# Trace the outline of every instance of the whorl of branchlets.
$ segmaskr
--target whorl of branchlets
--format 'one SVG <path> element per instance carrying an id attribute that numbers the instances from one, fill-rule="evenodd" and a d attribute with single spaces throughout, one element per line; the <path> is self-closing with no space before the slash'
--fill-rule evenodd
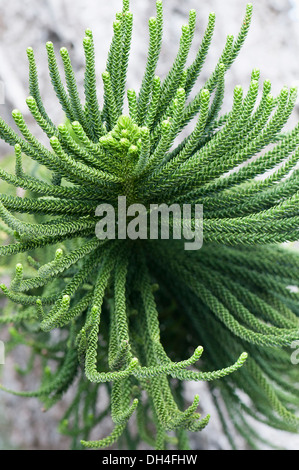
<path id="1" fill-rule="evenodd" d="M 72 447 L 104 448 L 123 438 L 130 449 L 144 442 L 158 449 L 188 449 L 188 432 L 200 431 L 208 424 L 209 415 L 202 418 L 198 413 L 199 395 L 188 407 L 184 406 L 184 381 L 208 381 L 224 428 L 233 448 L 232 426 L 253 448 L 263 441 L 247 421 L 247 415 L 279 429 L 298 433 L 298 370 L 290 362 L 290 346 L 299 336 L 299 295 L 290 286 L 298 286 L 299 255 L 276 244 L 299 240 L 299 195 L 298 191 L 299 125 L 285 133 L 284 127 L 295 105 L 297 89 L 284 87 L 276 97 L 271 94 L 271 83 L 267 80 L 260 86 L 260 70 L 253 69 L 248 91 L 237 85 L 233 92 L 231 111 L 221 114 L 225 88 L 225 75 L 238 55 L 248 32 L 253 6 L 248 4 L 238 37 L 228 36 L 219 60 L 209 78 L 203 82 L 201 71 L 211 44 L 216 17 L 211 12 L 198 52 L 192 62 L 188 58 L 196 28 L 196 12 L 191 10 L 187 24 L 183 26 L 177 54 L 166 77 L 158 77 L 157 70 L 162 41 L 163 21 L 162 0 L 156 0 L 157 15 L 149 19 L 149 42 L 146 66 L 139 90 L 125 89 L 132 35 L 133 19 L 128 0 L 124 0 L 122 12 L 117 13 L 106 67 L 102 74 L 103 102 L 98 99 L 93 33 L 87 28 L 83 44 L 85 62 L 84 89 L 85 103 L 81 101 L 69 53 L 65 47 L 60 50 L 60 64 L 50 41 L 46 45 L 51 83 L 66 117 L 65 123 L 56 125 L 46 112 L 40 92 L 37 69 L 33 49 L 28 47 L 30 95 L 26 102 L 33 117 L 49 139 L 49 147 L 40 143 L 27 125 L 20 111 L 12 112 L 18 133 L 0 119 L 0 138 L 15 148 L 15 175 L 0 168 L 0 177 L 12 187 L 25 189 L 25 196 L 0 194 L 1 229 L 11 240 L 0 248 L 1 256 L 20 255 L 9 287 L 1 285 L 2 292 L 10 300 L 0 319 L 0 324 L 12 323 L 11 346 L 23 343 L 32 349 L 28 372 L 33 366 L 35 356 L 41 356 L 44 370 L 40 388 L 36 391 L 10 392 L 24 396 L 39 397 L 49 409 L 75 382 L 77 388 L 70 406 L 61 420 L 59 430 L 73 438 Z M 204 209 L 204 245 L 199 251 L 185 251 L 179 240 L 146 240 L 98 239 L 96 235 L 96 207 L 106 202 L 116 209 L 118 196 L 127 196 L 127 203 L 154 204 L 202 204 Z M 97 441 L 88 439 L 92 430 L 110 411 L 115 426 L 109 436 Z M 110 394 L 111 401 L 106 409 L 97 411 L 103 387 Z M 23 155 L 35 161 L 34 172 L 24 171 Z M 127 424 L 131 416 L 136 416 L 137 435 L 132 434 Z M 193 128 L 188 135 L 182 133 L 194 119 Z"/>

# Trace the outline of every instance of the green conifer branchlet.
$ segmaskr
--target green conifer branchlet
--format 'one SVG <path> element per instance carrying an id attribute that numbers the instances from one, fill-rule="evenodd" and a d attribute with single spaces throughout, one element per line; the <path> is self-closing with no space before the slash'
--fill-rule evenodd
<path id="1" fill-rule="evenodd" d="M 223 427 L 234 449 L 235 443 L 230 431 L 231 425 L 254 447 L 263 441 L 245 419 L 250 415 L 272 427 L 296 433 L 299 429 L 298 406 L 298 369 L 290 361 L 292 341 L 299 339 L 298 293 L 288 286 L 298 286 L 299 254 L 277 244 L 299 240 L 299 182 L 298 173 L 299 125 L 287 133 L 283 129 L 295 105 L 296 89 L 284 87 L 277 97 L 272 96 L 269 79 L 263 83 L 260 96 L 260 72 L 254 68 L 248 90 L 235 86 L 231 111 L 221 114 L 225 88 L 225 74 L 236 59 L 248 32 L 253 6 L 248 4 L 238 37 L 228 36 L 221 55 L 210 77 L 203 84 L 200 74 L 211 44 L 216 16 L 211 13 L 198 53 L 188 66 L 188 56 L 196 28 L 196 12 L 191 10 L 188 23 L 183 26 L 178 51 L 170 71 L 165 78 L 156 75 L 162 40 L 163 20 L 162 1 L 156 1 L 157 15 L 149 20 L 148 57 L 140 90 L 126 89 L 126 79 L 132 35 L 133 21 L 128 0 L 123 0 L 123 12 L 117 13 L 106 68 L 102 73 L 103 103 L 99 102 L 96 81 L 94 45 L 92 31 L 87 29 L 83 44 L 86 65 L 84 80 L 85 103 L 81 102 L 70 55 L 65 47 L 60 50 L 64 78 L 51 41 L 46 44 L 51 82 L 66 117 L 66 123 L 55 125 L 43 106 L 33 49 L 28 47 L 30 95 L 26 102 L 33 117 L 49 139 L 49 148 L 40 143 L 29 129 L 20 111 L 12 111 L 18 134 L 0 119 L 0 137 L 15 148 L 15 175 L 0 168 L 0 177 L 11 186 L 25 189 L 25 197 L 9 194 L 0 194 L 1 228 L 11 240 L 0 248 L 2 257 L 19 256 L 10 286 L 1 284 L 2 293 L 10 300 L 0 319 L 0 324 L 13 323 L 10 345 L 25 344 L 32 350 L 28 371 L 37 355 L 42 359 L 43 371 L 40 389 L 35 391 L 9 391 L 17 395 L 39 397 L 49 409 L 73 384 L 77 387 L 72 402 L 61 419 L 59 430 L 73 438 L 73 447 L 104 448 L 121 439 L 126 439 L 126 447 L 136 448 L 141 441 L 161 450 L 173 444 L 180 449 L 188 449 L 188 432 L 201 431 L 208 423 L 210 415 L 202 417 L 198 414 L 199 396 L 186 409 L 183 398 L 183 384 L 187 381 L 208 381 Z M 127 197 L 128 203 L 153 204 L 202 204 L 204 208 L 204 245 L 199 251 L 185 251 L 179 240 L 99 240 L 95 235 L 97 205 L 107 202 L 116 208 L 119 195 Z M 97 441 L 89 440 L 90 432 L 109 412 L 115 426 L 109 436 Z M 97 404 L 103 387 L 108 391 L 111 401 L 108 408 L 98 413 Z M 41 171 L 26 172 L 21 159 L 25 155 L 36 162 Z M 174 145 L 176 139 L 195 117 L 193 131 Z M 127 423 L 132 416 L 136 416 L 137 434 L 131 436 Z"/>

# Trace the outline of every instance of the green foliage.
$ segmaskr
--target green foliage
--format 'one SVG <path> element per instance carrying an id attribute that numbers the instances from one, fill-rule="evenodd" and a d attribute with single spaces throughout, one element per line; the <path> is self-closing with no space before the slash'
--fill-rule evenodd
<path id="1" fill-rule="evenodd" d="M 238 37 L 229 36 L 214 71 L 193 95 L 211 43 L 216 17 L 211 13 L 198 53 L 188 66 L 188 55 L 195 32 L 196 12 L 191 10 L 188 23 L 183 26 L 178 52 L 169 73 L 163 79 L 156 74 L 162 39 L 163 17 L 161 0 L 156 1 L 157 15 L 149 20 L 149 40 L 148 57 L 140 90 L 125 89 L 133 21 L 128 0 L 123 0 L 123 11 L 117 14 L 106 69 L 102 75 L 104 98 L 100 106 L 97 95 L 93 34 L 88 28 L 83 43 L 86 65 L 84 82 L 85 104 L 81 103 L 69 52 L 63 47 L 60 52 L 66 83 L 61 76 L 52 42 L 47 44 L 50 79 L 66 117 L 66 123 L 55 126 L 42 104 L 33 49 L 28 49 L 30 94 L 27 104 L 35 120 L 48 137 L 51 148 L 42 145 L 29 129 L 20 111 L 12 112 L 19 134 L 0 119 L 0 137 L 15 148 L 16 162 L 14 175 L 1 168 L 0 176 L 7 184 L 26 191 L 22 198 L 10 191 L 0 195 L 1 228 L 9 239 L 0 249 L 6 263 L 11 254 L 19 257 L 10 286 L 1 285 L 2 293 L 17 305 L 0 316 L 0 324 L 13 323 L 11 345 L 26 344 L 32 351 L 30 365 L 40 356 L 43 372 L 40 389 L 33 391 L 10 391 L 21 396 L 40 397 L 46 409 L 57 403 L 71 386 L 75 387 L 73 400 L 61 420 L 59 431 L 73 437 L 73 447 L 103 448 L 124 437 L 127 447 L 136 448 L 142 441 L 160 450 L 172 446 L 188 450 L 188 432 L 203 430 L 210 418 L 198 414 L 199 396 L 184 410 L 184 383 L 188 381 L 207 381 L 227 435 L 234 449 L 233 427 L 254 449 L 262 440 L 247 421 L 248 416 L 281 430 L 298 432 L 298 368 L 290 363 L 291 343 L 298 338 L 299 323 L 298 292 L 289 288 L 298 285 L 299 254 L 277 244 L 299 240 L 298 189 L 299 125 L 285 133 L 283 129 L 295 105 L 296 89 L 284 87 L 277 97 L 271 96 L 271 82 L 265 81 L 260 95 L 259 70 L 253 69 L 248 91 L 235 86 L 231 111 L 221 115 L 225 86 L 225 75 L 239 53 L 248 31 L 252 14 L 252 4 L 248 5 Z M 106 202 L 117 208 L 118 195 L 125 195 L 129 203 L 143 203 L 147 209 L 151 203 L 204 204 L 204 245 L 199 251 L 185 251 L 179 240 L 99 240 L 95 234 L 97 205 Z M 111 434 L 101 440 L 90 440 L 90 432 L 109 412 L 115 425 Z M 99 413 L 97 406 L 104 389 L 110 395 L 110 405 Z M 22 160 L 25 156 L 35 161 L 38 169 L 24 171 Z M 132 416 L 136 418 L 137 436 L 126 426 Z M 187 137 L 182 131 L 194 120 L 193 129 Z"/>

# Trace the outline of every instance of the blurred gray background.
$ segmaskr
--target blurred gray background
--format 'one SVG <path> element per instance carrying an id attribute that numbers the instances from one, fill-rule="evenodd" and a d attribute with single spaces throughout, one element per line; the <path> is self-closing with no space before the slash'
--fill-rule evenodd
<path id="1" fill-rule="evenodd" d="M 107 54 L 112 36 L 112 23 L 122 4 L 121 0 L 14 0 L 9 2 L 0 0 L 0 79 L 4 85 L 4 102 L 0 106 L 0 115 L 11 125 L 11 111 L 15 108 L 20 109 L 31 124 L 25 101 L 28 94 L 28 69 L 26 47 L 32 46 L 35 52 L 40 80 L 41 93 L 47 110 L 53 121 L 59 124 L 64 117 L 53 93 L 48 74 L 45 44 L 48 40 L 53 41 L 57 53 L 62 46 L 69 48 L 79 87 L 82 91 L 84 63 L 82 44 L 85 28 L 91 28 L 94 33 L 99 90 L 101 86 L 100 76 L 105 66 Z M 246 89 L 249 83 L 251 70 L 258 67 L 261 71 L 261 80 L 269 78 L 273 85 L 273 92 L 277 93 L 285 85 L 299 84 L 299 0 L 252 0 L 254 7 L 253 21 L 247 40 L 238 58 L 227 75 L 225 107 L 229 108 L 232 101 L 232 88 L 239 83 Z M 199 45 L 211 11 L 216 12 L 216 28 L 209 55 L 198 86 L 206 79 L 216 63 L 224 45 L 227 34 L 237 34 L 245 12 L 246 0 L 164 0 L 165 23 L 163 48 L 157 72 L 162 78 L 167 71 L 178 49 L 181 26 L 188 21 L 188 13 L 191 8 L 197 10 L 197 27 L 190 59 L 194 56 Z M 61 412 L 59 404 L 47 413 L 42 413 L 40 404 L 34 399 L 23 399 L 0 393 L 0 448 L 47 449 L 62 449 L 68 447 L 68 440 L 56 433 L 56 424 Z M 131 0 L 131 10 L 134 15 L 132 51 L 129 64 L 128 87 L 139 88 L 145 64 L 148 41 L 148 18 L 155 15 L 155 0 Z M 193 440 L 193 446 L 198 449 L 228 449 L 228 444 L 222 432 L 204 383 L 189 386 L 186 396 L 192 400 L 195 392 L 200 394 L 203 416 L 210 412 L 212 416 L 209 426 Z M 5 365 L 0 365 L 4 384 L 15 389 L 35 389 L 39 382 L 31 377 L 29 383 L 18 378 L 14 371 L 14 357 L 8 356 Z M 259 426 L 259 430 L 269 439 L 289 449 L 299 449 L 299 437 L 273 431 Z M 0 159 L 12 151 L 6 144 L 0 143 Z M 298 107 L 297 105 L 290 121 L 290 126 L 298 120 Z M 37 126 L 32 128 L 38 137 L 40 132 Z M 107 428 L 103 433 L 108 432 L 111 423 L 107 422 Z M 240 449 L 245 448 L 240 438 Z"/>

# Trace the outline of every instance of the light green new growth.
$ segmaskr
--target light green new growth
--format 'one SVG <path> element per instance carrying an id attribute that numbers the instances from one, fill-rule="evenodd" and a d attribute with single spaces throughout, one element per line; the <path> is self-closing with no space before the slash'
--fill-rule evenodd
<path id="1" fill-rule="evenodd" d="M 9 287 L 1 285 L 2 293 L 18 306 L 9 304 L 0 318 L 0 324 L 12 323 L 11 345 L 25 344 L 33 350 L 28 369 L 33 366 L 35 357 L 41 357 L 43 372 L 40 389 L 33 391 L 9 391 L 20 396 L 40 397 L 47 409 L 59 400 L 71 386 L 75 387 L 73 401 L 61 419 L 59 431 L 72 437 L 72 447 L 102 448 L 116 444 L 135 449 L 142 441 L 157 449 L 189 449 L 188 433 L 203 430 L 210 418 L 198 414 L 199 396 L 188 406 L 184 399 L 184 383 L 188 381 L 207 381 L 231 446 L 235 447 L 232 429 L 245 438 L 253 449 L 263 441 L 246 419 L 251 416 L 272 427 L 298 433 L 298 368 L 290 363 L 291 343 L 299 337 L 299 296 L 290 286 L 298 286 L 299 254 L 277 244 L 299 240 L 299 184 L 298 171 L 299 147 L 299 124 L 291 131 L 283 131 L 296 102 L 296 89 L 284 87 L 276 97 L 271 94 L 271 83 L 267 79 L 261 86 L 259 70 L 253 69 L 248 91 L 237 85 L 233 93 L 231 111 L 221 115 L 227 72 L 238 55 L 248 32 L 253 6 L 248 3 L 239 34 L 228 36 L 219 60 L 209 78 L 204 83 L 201 73 L 213 36 L 216 15 L 211 14 L 198 51 L 193 61 L 189 61 L 189 52 L 196 33 L 196 12 L 191 10 L 187 24 L 183 26 L 177 54 L 167 76 L 159 77 L 157 71 L 162 42 L 163 19 L 162 0 L 156 2 L 156 17 L 149 18 L 149 40 L 147 62 L 139 90 L 126 89 L 133 20 L 128 0 L 124 0 L 122 12 L 117 13 L 106 68 L 100 77 L 96 76 L 94 45 L 92 31 L 87 29 L 83 44 L 85 60 L 84 90 L 85 102 L 81 102 L 70 55 L 65 47 L 60 50 L 60 65 L 51 42 L 46 43 L 50 79 L 67 121 L 57 126 L 47 114 L 42 101 L 33 49 L 28 47 L 30 95 L 26 102 L 33 117 L 49 139 L 50 148 L 45 146 L 33 135 L 20 111 L 14 110 L 12 114 L 19 132 L 15 132 L 0 118 L 0 137 L 15 148 L 15 175 L 0 168 L 0 178 L 11 186 L 25 189 L 24 198 L 8 192 L 0 195 L 1 228 L 10 239 L 0 247 L 1 256 L 18 255 L 18 261 Z M 96 237 L 96 207 L 102 203 L 110 203 L 117 209 L 118 196 L 126 196 L 127 204 L 140 203 L 148 209 L 150 204 L 203 204 L 203 247 L 197 251 L 185 251 L 179 240 L 101 240 Z M 109 412 L 114 425 L 111 435 L 90 441 L 90 433 Z M 110 404 L 105 410 L 97 411 L 103 389 L 110 395 Z M 34 172 L 25 172 L 24 155 L 36 163 Z M 101 78 L 103 89 L 103 103 L 98 98 L 97 81 Z M 135 418 L 136 435 L 126 424 Z M 186 126 L 192 122 L 193 130 L 186 136 Z"/>

